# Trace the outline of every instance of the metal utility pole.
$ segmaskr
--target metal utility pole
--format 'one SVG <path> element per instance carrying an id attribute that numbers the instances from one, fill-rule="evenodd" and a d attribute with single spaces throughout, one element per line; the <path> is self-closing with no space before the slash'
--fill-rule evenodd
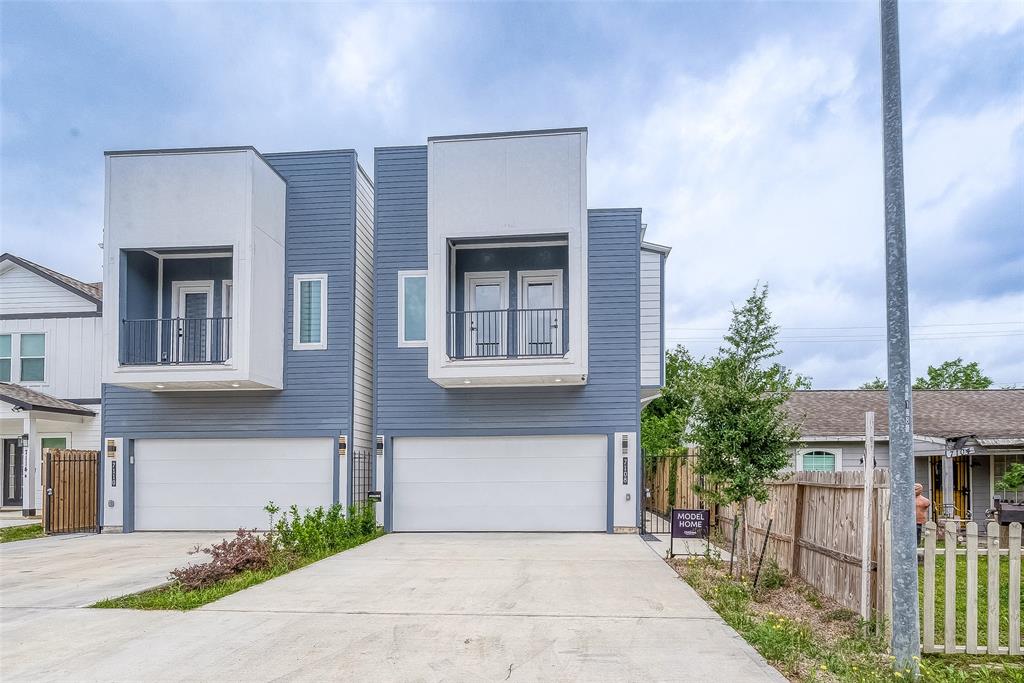
<path id="1" fill-rule="evenodd" d="M 887 342 L 889 400 L 888 408 L 891 469 L 891 502 L 892 632 L 891 649 L 896 669 L 917 671 L 917 657 L 920 651 L 916 527 L 914 500 L 914 470 L 907 273 L 898 16 L 898 0 L 880 0 L 884 174 L 884 196 L 886 264 Z"/>

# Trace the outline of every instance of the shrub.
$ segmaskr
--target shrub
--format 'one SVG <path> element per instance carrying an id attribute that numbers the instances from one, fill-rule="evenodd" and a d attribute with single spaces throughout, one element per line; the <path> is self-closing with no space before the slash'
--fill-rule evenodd
<path id="1" fill-rule="evenodd" d="M 352 505 L 344 515 L 340 504 L 335 504 L 325 510 L 322 506 L 301 513 L 296 505 L 291 506 L 278 517 L 280 510 L 272 501 L 265 508 L 270 516 L 271 526 L 271 542 L 275 549 L 305 558 L 317 558 L 345 549 L 376 533 L 377 528 L 374 505 L 367 504 L 358 509 Z"/>
<path id="2" fill-rule="evenodd" d="M 269 568 L 272 562 L 273 547 L 270 541 L 263 536 L 240 528 L 235 537 L 202 549 L 197 546 L 192 554 L 204 553 L 210 555 L 210 562 L 186 566 L 172 571 L 169 577 L 177 582 L 180 587 L 186 590 L 195 590 L 209 587 L 224 579 L 247 570 L 260 570 Z"/>

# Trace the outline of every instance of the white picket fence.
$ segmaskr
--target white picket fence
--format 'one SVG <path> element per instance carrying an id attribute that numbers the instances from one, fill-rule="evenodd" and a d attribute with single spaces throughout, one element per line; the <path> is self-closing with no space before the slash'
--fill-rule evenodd
<path id="1" fill-rule="evenodd" d="M 952 522 L 945 523 L 943 548 L 937 550 L 937 525 L 929 521 L 924 530 L 923 619 L 922 650 L 926 653 L 1006 654 L 1021 655 L 1021 544 L 1022 528 L 1020 522 L 1009 525 L 1008 548 L 1000 548 L 1000 526 L 995 522 L 989 522 L 983 548 L 979 543 L 978 525 L 974 521 L 966 524 L 965 547 L 958 546 L 958 526 Z M 978 612 L 979 608 L 979 557 L 986 557 L 987 617 L 985 645 L 979 646 Z M 938 552 L 944 557 L 944 603 L 942 643 L 936 644 L 936 569 Z M 957 556 L 965 556 L 965 604 L 960 604 L 957 580 Z M 1008 560 L 1008 602 L 1001 601 L 1000 570 L 1003 556 Z M 1008 618 L 1007 645 L 1002 645 L 1000 624 L 1004 603 Z M 958 644 L 957 631 L 958 608 L 963 608 L 964 642 Z"/>

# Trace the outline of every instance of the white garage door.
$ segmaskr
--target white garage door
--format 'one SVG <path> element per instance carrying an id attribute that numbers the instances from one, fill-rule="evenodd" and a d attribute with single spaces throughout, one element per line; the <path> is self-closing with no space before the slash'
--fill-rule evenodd
<path id="1" fill-rule="evenodd" d="M 607 438 L 599 435 L 586 436 L 398 438 L 394 440 L 393 467 L 393 528 L 397 531 L 604 531 L 607 527 Z"/>
<path id="2" fill-rule="evenodd" d="M 333 461 L 335 450 L 333 439 L 188 439 L 140 440 L 135 442 L 134 487 L 135 530 L 233 530 L 241 527 L 263 529 L 268 526 L 268 516 L 263 507 L 271 500 L 283 508 L 295 503 L 300 508 L 331 505 L 333 497 Z"/>

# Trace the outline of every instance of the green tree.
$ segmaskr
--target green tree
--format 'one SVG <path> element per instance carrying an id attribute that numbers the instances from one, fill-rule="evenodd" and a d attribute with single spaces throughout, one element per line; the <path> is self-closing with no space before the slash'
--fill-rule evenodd
<path id="1" fill-rule="evenodd" d="M 704 360 L 696 360 L 681 344 L 666 352 L 665 369 L 665 383 L 659 397 L 650 402 L 644 409 L 641 416 L 641 445 L 646 452 L 658 455 L 676 454 L 681 450 L 686 430 L 696 398 L 696 387 L 704 367 Z"/>
<path id="2" fill-rule="evenodd" d="M 980 368 L 978 362 L 964 363 L 963 359 L 959 357 L 953 360 L 947 361 L 937 367 L 929 365 L 926 372 L 926 377 L 918 377 L 913 384 L 913 389 L 987 389 L 993 384 L 993 380 L 985 375 Z"/>
<path id="3" fill-rule="evenodd" d="M 865 390 L 887 390 L 887 380 L 877 377 L 872 380 L 861 385 L 858 389 Z"/>
<path id="4" fill-rule="evenodd" d="M 773 324 L 767 305 L 767 286 L 756 287 L 743 306 L 733 309 L 733 317 L 725 342 L 703 373 L 699 381 L 689 437 L 701 449 L 694 468 L 703 479 L 696 489 L 703 497 L 726 504 L 743 503 L 750 499 L 765 502 L 769 496 L 768 482 L 778 477 L 781 470 L 790 463 L 789 445 L 798 437 L 798 429 L 787 420 L 783 405 L 797 385 L 810 380 L 795 375 L 776 359 L 782 354 L 777 344 L 778 326 Z"/>

